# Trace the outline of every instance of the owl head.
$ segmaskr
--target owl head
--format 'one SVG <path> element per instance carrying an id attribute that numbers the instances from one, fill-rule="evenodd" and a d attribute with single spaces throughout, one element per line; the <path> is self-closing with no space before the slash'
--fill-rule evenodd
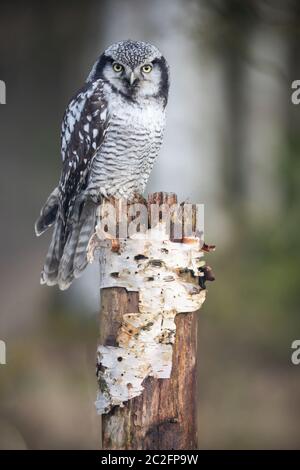
<path id="1" fill-rule="evenodd" d="M 123 95 L 127 98 L 138 101 L 143 98 L 152 98 L 161 99 L 167 104 L 169 84 L 169 68 L 166 60 L 155 46 L 141 41 L 126 40 L 114 44 L 107 48 L 95 64 L 88 78 L 88 81 L 100 79 L 109 82 L 114 91 Z"/>

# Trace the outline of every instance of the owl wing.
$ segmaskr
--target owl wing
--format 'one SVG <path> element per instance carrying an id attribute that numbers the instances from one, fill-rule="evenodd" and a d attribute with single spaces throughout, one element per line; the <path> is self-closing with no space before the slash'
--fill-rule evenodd
<path id="1" fill-rule="evenodd" d="M 78 277 L 87 264 L 87 247 L 90 237 L 94 231 L 96 220 L 96 204 L 90 200 L 81 201 L 80 196 L 84 194 L 88 181 L 90 169 L 93 159 L 101 147 L 108 124 L 108 111 L 103 89 L 104 83 L 101 79 L 93 82 L 89 81 L 85 85 L 70 102 L 63 117 L 61 137 L 61 149 L 63 164 L 61 176 L 58 187 L 51 193 L 42 209 L 35 226 L 37 235 L 42 234 L 49 227 L 54 224 L 52 239 L 41 275 L 41 282 L 50 285 L 58 284 L 61 289 L 68 288 L 74 277 Z"/>
<path id="2" fill-rule="evenodd" d="M 85 85 L 70 102 L 66 110 L 63 118 L 61 136 L 61 149 L 63 165 L 59 186 L 60 209 L 62 218 L 66 221 L 71 215 L 76 198 L 82 193 L 86 187 L 90 168 L 93 158 L 98 151 L 104 138 L 108 123 L 107 103 L 104 97 L 103 88 L 104 83 L 101 79 L 93 82 L 87 82 Z"/>

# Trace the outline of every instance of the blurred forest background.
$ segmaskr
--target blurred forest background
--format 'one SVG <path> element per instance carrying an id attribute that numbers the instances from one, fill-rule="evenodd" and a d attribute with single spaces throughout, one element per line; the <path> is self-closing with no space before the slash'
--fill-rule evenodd
<path id="1" fill-rule="evenodd" d="M 217 281 L 208 285 L 208 296 L 199 318 L 199 442 L 201 448 L 300 448 L 300 367 L 291 365 L 291 342 L 300 337 L 299 289 L 300 241 L 300 108 L 291 103 L 291 82 L 300 78 L 300 3 L 296 0 L 160 0 L 54 1 L 2 1 L 0 12 L 0 78 L 7 84 L 7 104 L 0 107 L 1 197 L 1 277 L 0 338 L 7 342 L 7 366 L 0 366 L 0 448 L 28 449 L 57 448 L 99 448 L 100 423 L 93 404 L 96 395 L 95 356 L 98 333 L 98 309 L 97 266 L 92 267 L 66 292 L 39 286 L 39 275 L 51 234 L 35 240 L 33 225 L 41 205 L 58 180 L 60 169 L 60 122 L 68 100 L 82 84 L 97 57 L 109 43 L 128 38 L 146 40 L 155 43 L 169 60 L 172 75 L 167 132 L 162 151 L 147 190 L 176 191 L 181 199 L 205 204 L 205 241 L 217 244 L 217 252 L 206 256 L 208 263 L 213 266 Z"/>

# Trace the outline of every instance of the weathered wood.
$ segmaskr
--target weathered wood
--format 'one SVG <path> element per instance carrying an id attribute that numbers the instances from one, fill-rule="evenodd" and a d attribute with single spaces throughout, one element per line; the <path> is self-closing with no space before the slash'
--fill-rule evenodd
<path id="1" fill-rule="evenodd" d="M 152 377 L 147 377 L 143 383 L 144 389 L 141 395 L 135 397 L 124 403 L 124 406 L 115 406 L 106 414 L 102 415 L 102 444 L 104 449 L 117 449 L 121 450 L 134 449 L 154 450 L 171 449 L 197 449 L 196 402 L 196 368 L 197 346 L 197 312 L 177 314 L 175 319 L 176 327 L 176 338 L 173 348 L 172 371 L 170 379 L 159 379 Z M 139 293 L 120 287 L 110 287 L 101 290 L 101 301 L 100 334 L 101 344 L 105 346 L 118 346 L 116 338 L 123 322 L 123 315 L 139 311 Z M 176 200 L 176 194 L 156 193 L 148 198 L 148 203 L 173 204 Z"/>
<path id="2" fill-rule="evenodd" d="M 135 450 L 197 449 L 196 396 L 196 368 L 197 346 L 197 311 L 186 314 L 177 314 L 176 319 L 176 338 L 173 350 L 173 363 L 171 379 L 155 379 L 151 377 L 147 378 L 144 384 L 145 388 L 141 396 L 134 398 L 126 403 L 123 408 L 116 406 L 107 414 L 102 416 L 102 444 L 104 449 Z M 111 339 L 114 335 L 113 331 L 120 313 L 131 313 L 133 305 L 138 301 L 136 294 L 120 288 L 102 290 L 102 339 L 105 344 L 112 344 Z M 105 323 L 111 311 L 116 314 L 114 322 L 107 322 L 113 327 L 109 329 Z"/>

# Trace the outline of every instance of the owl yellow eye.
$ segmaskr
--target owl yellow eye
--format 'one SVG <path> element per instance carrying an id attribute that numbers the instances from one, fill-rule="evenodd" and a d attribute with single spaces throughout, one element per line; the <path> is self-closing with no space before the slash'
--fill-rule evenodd
<path id="1" fill-rule="evenodd" d="M 152 65 L 150 64 L 146 64 L 142 66 L 142 72 L 146 73 L 150 73 L 152 69 Z"/>
<path id="2" fill-rule="evenodd" d="M 123 67 L 122 65 L 118 63 L 114 63 L 113 66 L 113 70 L 118 73 L 121 73 L 119 72 L 123 71 Z"/>

